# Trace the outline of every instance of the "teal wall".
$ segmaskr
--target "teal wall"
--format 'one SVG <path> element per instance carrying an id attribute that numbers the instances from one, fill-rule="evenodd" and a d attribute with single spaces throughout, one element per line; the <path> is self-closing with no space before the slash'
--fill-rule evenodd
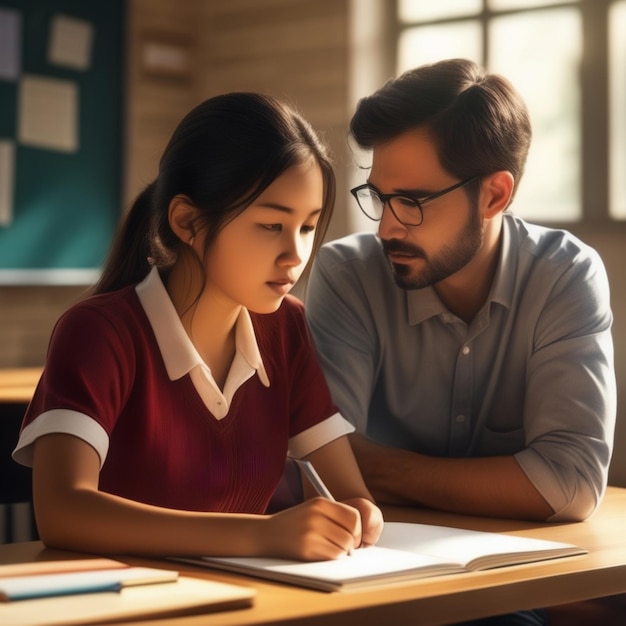
<path id="1" fill-rule="evenodd" d="M 124 0 L 0 0 L 0 8 L 17 9 L 22 15 L 21 74 L 70 80 L 77 84 L 79 95 L 79 150 L 73 154 L 20 145 L 17 135 L 19 81 L 0 80 L 0 139 L 15 140 L 15 174 L 13 220 L 7 227 L 0 226 L 0 284 L 5 270 L 50 270 L 98 268 L 104 259 L 120 213 L 123 128 L 122 110 L 124 75 L 123 70 Z M 90 67 L 84 71 L 51 65 L 47 60 L 50 21 L 57 13 L 91 22 L 94 30 Z"/>

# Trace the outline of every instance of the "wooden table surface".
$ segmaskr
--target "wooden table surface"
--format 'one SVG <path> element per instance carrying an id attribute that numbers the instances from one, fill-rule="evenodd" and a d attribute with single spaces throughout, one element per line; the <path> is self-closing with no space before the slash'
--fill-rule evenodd
<path id="1" fill-rule="evenodd" d="M 577 544 L 590 550 L 586 555 L 480 572 L 443 576 L 347 592 L 324 593 L 191 566 L 142 559 L 122 559 L 131 563 L 174 568 L 185 574 L 255 588 L 256 596 L 253 607 L 211 614 L 171 618 L 148 622 L 167 626 L 298 624 L 333 626 L 418 624 L 422 626 L 446 624 L 519 610 L 558 605 L 574 601 L 626 592 L 626 489 L 610 487 L 600 508 L 588 521 L 571 524 L 545 524 L 462 516 L 418 509 L 392 507 L 384 510 L 388 520 L 428 523 L 496 532 L 504 532 Z M 77 558 L 75 554 L 45 549 L 40 542 L 0 545 L 0 563 L 20 562 L 61 558 Z"/>

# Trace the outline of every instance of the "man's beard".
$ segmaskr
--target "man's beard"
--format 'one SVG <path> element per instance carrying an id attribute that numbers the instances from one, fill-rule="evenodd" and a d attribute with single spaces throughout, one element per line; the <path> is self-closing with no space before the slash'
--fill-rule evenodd
<path id="1" fill-rule="evenodd" d="M 477 207 L 471 207 L 468 221 L 459 236 L 450 244 L 446 245 L 430 259 L 421 247 L 395 239 L 381 241 L 385 254 L 392 252 L 403 252 L 424 260 L 424 267 L 416 273 L 412 268 L 410 262 L 406 264 L 390 262 L 396 284 L 405 290 L 419 289 L 436 284 L 459 271 L 474 258 L 483 245 L 484 235 Z"/>

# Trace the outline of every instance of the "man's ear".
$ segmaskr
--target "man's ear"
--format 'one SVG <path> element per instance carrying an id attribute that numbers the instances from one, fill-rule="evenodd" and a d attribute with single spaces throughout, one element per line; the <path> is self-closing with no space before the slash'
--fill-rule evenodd
<path id="1" fill-rule="evenodd" d="M 513 193 L 514 185 L 514 179 L 511 173 L 507 171 L 499 171 L 483 178 L 481 188 L 481 204 L 483 208 L 483 217 L 486 219 L 491 219 L 506 209 L 510 202 Z"/>
<path id="2" fill-rule="evenodd" d="M 181 241 L 189 245 L 193 245 L 193 241 L 196 234 L 196 229 L 195 222 L 197 215 L 197 209 L 186 196 L 180 195 L 176 195 L 170 202 L 168 213 L 169 224 L 172 230 Z"/>

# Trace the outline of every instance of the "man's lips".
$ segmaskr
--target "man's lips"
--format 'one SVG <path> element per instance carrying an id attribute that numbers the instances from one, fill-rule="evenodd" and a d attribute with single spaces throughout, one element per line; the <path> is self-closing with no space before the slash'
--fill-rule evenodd
<path id="1" fill-rule="evenodd" d="M 391 240 L 389 241 L 382 241 L 382 245 L 384 253 L 391 262 L 396 261 L 400 262 L 417 258 L 425 259 L 426 255 L 422 249 L 416 246 L 395 240 Z"/>
<path id="2" fill-rule="evenodd" d="M 390 259 L 414 259 L 416 255 L 415 254 L 411 254 L 407 252 L 387 252 L 387 258 Z"/>

